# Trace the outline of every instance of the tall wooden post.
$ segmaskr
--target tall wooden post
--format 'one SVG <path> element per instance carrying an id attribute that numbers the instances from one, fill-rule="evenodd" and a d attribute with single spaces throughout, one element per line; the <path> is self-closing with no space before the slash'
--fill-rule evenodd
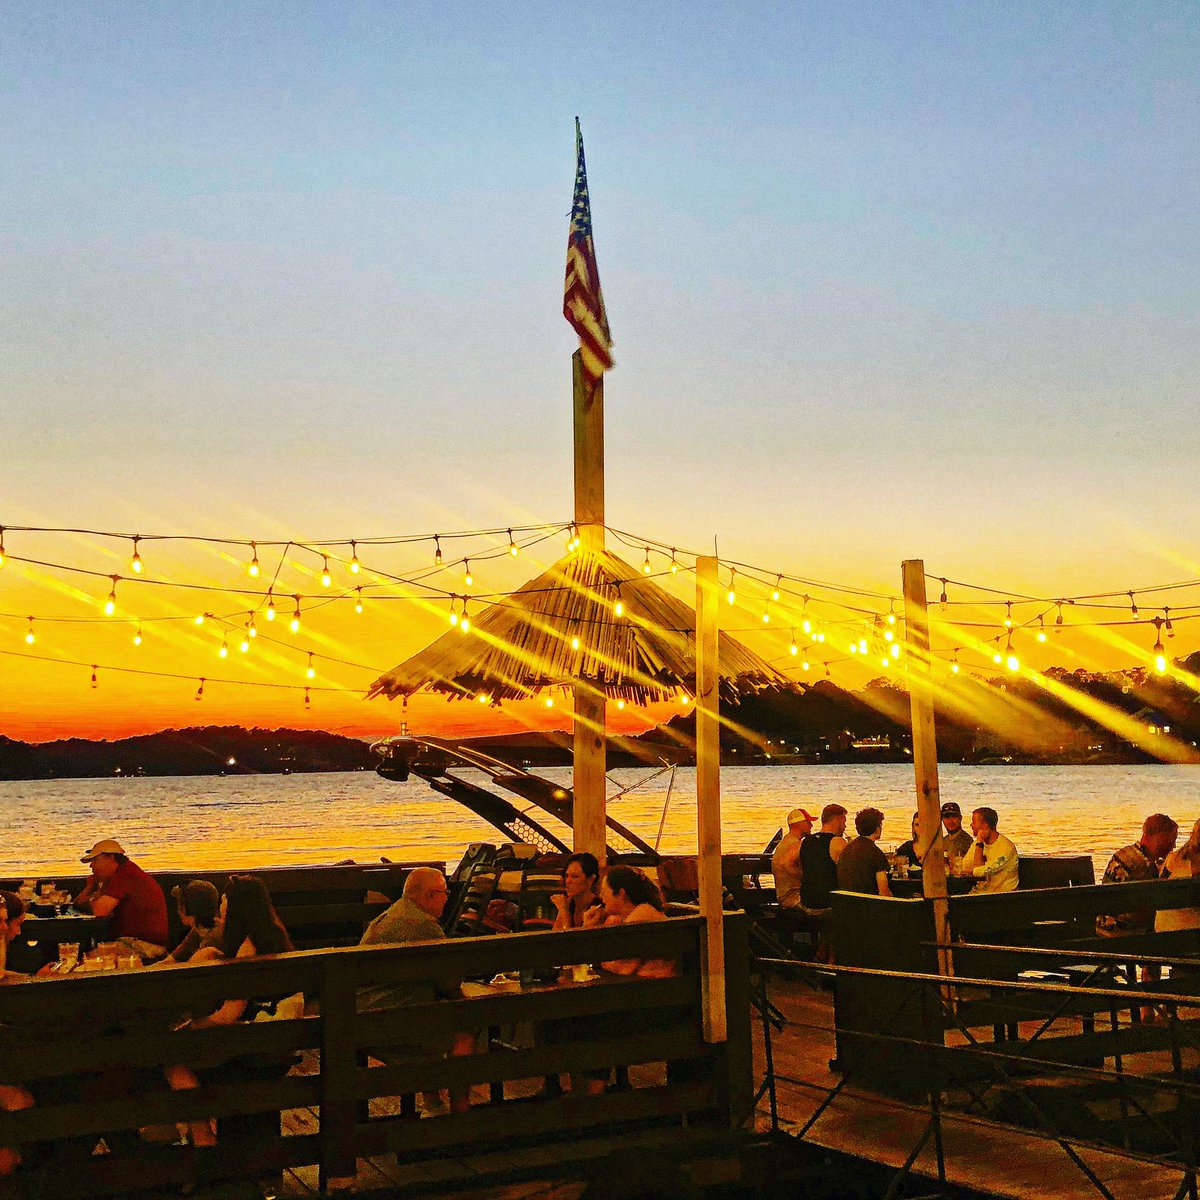
<path id="1" fill-rule="evenodd" d="M 706 556 L 696 559 L 696 694 L 695 699 L 698 860 L 700 909 L 706 925 L 706 960 L 703 973 L 704 1039 L 711 1043 L 725 1042 L 727 1035 L 726 992 L 721 860 L 722 848 L 720 791 L 719 664 L 719 620 L 718 559 Z"/>
<path id="2" fill-rule="evenodd" d="M 603 693 L 579 679 L 574 685 L 573 772 L 573 846 L 576 851 L 590 851 L 604 864 L 606 845 L 606 702 Z M 573 375 L 575 521 L 583 555 L 604 550 L 605 530 L 603 378 L 591 383 L 584 372 L 581 353 L 577 349 L 572 357 Z M 594 630 L 580 630 L 582 640 L 596 635 Z"/>
<path id="3" fill-rule="evenodd" d="M 945 945 L 949 940 L 947 888 L 943 844 L 930 649 L 928 611 L 923 560 L 903 560 L 902 575 L 905 611 L 905 642 L 911 710 L 913 756 L 919 818 L 918 848 L 923 851 L 923 881 L 925 898 L 932 899 L 937 942 Z M 939 951 L 939 969 L 946 974 L 952 974 L 949 952 Z"/>

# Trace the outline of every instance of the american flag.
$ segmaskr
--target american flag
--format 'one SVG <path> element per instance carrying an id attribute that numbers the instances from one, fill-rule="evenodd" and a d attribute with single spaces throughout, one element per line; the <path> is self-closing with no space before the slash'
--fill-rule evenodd
<path id="1" fill-rule="evenodd" d="M 594 382 L 613 366 L 611 337 L 604 307 L 594 250 L 583 144 L 579 121 L 576 117 L 577 168 L 567 252 L 563 314 L 578 333 L 583 367 L 587 377 Z"/>

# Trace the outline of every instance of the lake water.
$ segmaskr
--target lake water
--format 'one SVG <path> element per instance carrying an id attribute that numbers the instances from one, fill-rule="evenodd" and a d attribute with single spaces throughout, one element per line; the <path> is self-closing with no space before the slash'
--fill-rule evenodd
<path id="1" fill-rule="evenodd" d="M 235 867 L 412 858 L 456 861 L 469 841 L 502 841 L 499 832 L 415 778 L 403 784 L 362 773 L 0 782 L 5 833 L 0 842 L 0 876 L 80 873 L 79 855 L 101 837 L 115 837 L 147 869 Z M 945 764 L 941 768 L 942 799 L 957 800 L 966 814 L 983 804 L 998 809 L 1001 829 L 1028 853 L 1091 853 L 1100 875 L 1112 850 L 1135 839 L 1145 814 L 1160 811 L 1173 815 L 1186 833 L 1200 814 L 1200 769 L 1185 766 L 969 767 Z M 889 765 L 850 766 L 732 767 L 722 770 L 722 803 L 725 850 L 750 852 L 762 849 L 791 807 L 801 805 L 816 813 L 826 802 L 839 801 L 852 813 L 870 803 L 887 815 L 881 844 L 889 850 L 906 838 L 916 797 L 911 766 Z M 653 843 L 663 814 L 669 776 L 631 768 L 610 773 L 611 814 Z M 666 853 L 695 852 L 694 771 L 677 770 L 659 847 Z M 542 771 L 549 778 L 569 784 L 568 768 Z"/>

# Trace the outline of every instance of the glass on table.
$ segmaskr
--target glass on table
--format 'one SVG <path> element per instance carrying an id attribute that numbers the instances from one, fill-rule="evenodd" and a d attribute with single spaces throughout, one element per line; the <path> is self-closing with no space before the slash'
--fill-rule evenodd
<path id="1" fill-rule="evenodd" d="M 64 968 L 69 970 L 77 963 L 79 958 L 80 944 L 76 942 L 60 942 L 58 948 L 58 957 Z"/>
<path id="2" fill-rule="evenodd" d="M 54 881 L 43 881 L 39 886 L 39 892 L 42 899 L 49 902 L 57 889 L 56 885 Z"/>
<path id="3" fill-rule="evenodd" d="M 574 982 L 580 983 L 588 981 L 592 975 L 592 969 L 591 964 L 585 963 L 579 963 L 571 965 L 571 977 Z"/>

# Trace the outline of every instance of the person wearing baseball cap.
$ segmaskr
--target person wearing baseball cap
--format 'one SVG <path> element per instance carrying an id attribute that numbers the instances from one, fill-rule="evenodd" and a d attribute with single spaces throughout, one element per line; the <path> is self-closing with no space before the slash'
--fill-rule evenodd
<path id="1" fill-rule="evenodd" d="M 168 917 L 165 897 L 159 884 L 126 855 L 120 843 L 113 839 L 102 839 L 83 855 L 80 861 L 90 865 L 92 876 L 76 900 L 76 904 L 98 916 L 111 918 L 112 939 L 120 942 L 146 960 L 162 958 L 168 936 Z"/>
<path id="2" fill-rule="evenodd" d="M 772 871 L 775 881 L 777 903 L 781 909 L 800 909 L 801 903 L 802 869 L 800 863 L 800 850 L 803 839 L 812 831 L 814 817 L 801 806 L 790 811 L 786 819 L 788 831 L 780 840 L 772 855 Z"/>
<path id="3" fill-rule="evenodd" d="M 942 804 L 941 809 L 942 824 L 944 828 L 943 841 L 943 853 L 948 858 L 964 859 L 972 850 L 974 843 L 971 834 L 962 828 L 962 814 L 958 802 L 949 801 Z"/>

